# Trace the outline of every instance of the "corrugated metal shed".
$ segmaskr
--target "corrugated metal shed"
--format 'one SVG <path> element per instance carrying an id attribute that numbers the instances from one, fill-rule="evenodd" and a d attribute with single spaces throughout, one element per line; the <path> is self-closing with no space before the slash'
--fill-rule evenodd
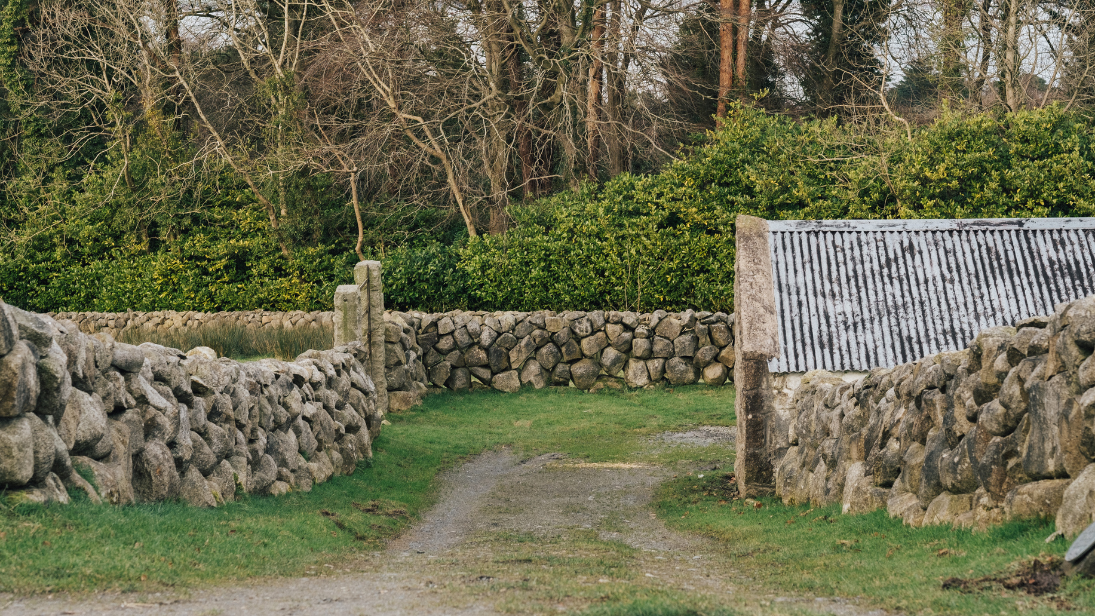
<path id="1" fill-rule="evenodd" d="M 781 357 L 768 362 L 772 372 L 801 372 L 817 369 L 843 371 L 895 366 L 943 351 L 963 349 L 981 329 L 1014 323 L 1030 316 L 1051 314 L 1056 304 L 1095 294 L 1095 218 L 1069 219 L 898 220 L 876 221 L 769 221 Z"/>

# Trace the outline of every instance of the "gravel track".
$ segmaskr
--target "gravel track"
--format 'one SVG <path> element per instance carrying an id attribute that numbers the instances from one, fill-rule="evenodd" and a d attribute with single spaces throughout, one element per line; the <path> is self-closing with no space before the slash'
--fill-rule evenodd
<path id="1" fill-rule="evenodd" d="M 709 600 L 747 613 L 881 615 L 840 599 L 780 597 L 751 590 L 751 581 L 711 541 L 671 531 L 648 508 L 656 486 L 672 474 L 667 468 L 640 464 L 570 462 L 561 454 L 549 454 L 522 461 L 507 450 L 485 453 L 444 474 L 439 502 L 420 522 L 381 553 L 366 554 L 351 561 L 330 564 L 315 577 L 265 580 L 246 585 L 195 590 L 173 596 L 162 594 L 147 596 L 103 593 L 73 597 L 0 597 L 0 614 L 15 616 L 47 614 L 213 615 L 475 615 L 545 612 L 543 595 L 518 583 L 491 585 L 507 577 L 520 578 L 523 565 L 499 566 L 511 548 L 506 537 L 519 536 L 551 543 L 554 549 L 569 549 L 569 541 L 597 541 L 630 546 L 627 569 L 644 574 L 629 580 L 590 579 L 573 581 L 580 589 L 596 592 L 599 585 L 633 584 L 703 595 Z M 726 437 L 714 430 L 681 436 L 672 435 L 666 440 L 695 446 Z M 589 604 L 562 599 L 549 611 L 571 611 Z"/>

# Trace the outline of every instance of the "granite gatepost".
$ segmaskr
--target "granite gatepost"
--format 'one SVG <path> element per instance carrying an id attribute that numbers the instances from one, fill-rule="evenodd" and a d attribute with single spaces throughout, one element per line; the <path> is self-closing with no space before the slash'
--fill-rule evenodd
<path id="1" fill-rule="evenodd" d="M 384 308 L 382 277 L 382 267 L 380 261 L 362 261 L 355 266 L 354 277 L 359 289 L 359 300 L 361 313 L 362 335 L 361 341 L 369 346 L 370 354 L 368 369 L 377 389 L 377 404 L 382 413 L 386 413 L 388 409 L 388 400 L 387 381 L 385 373 L 386 363 Z"/>
<path id="2" fill-rule="evenodd" d="M 334 300 L 334 346 L 340 346 L 353 341 L 361 340 L 362 332 L 361 322 L 360 293 L 357 285 L 339 285 L 336 290 Z"/>
<path id="3" fill-rule="evenodd" d="M 735 470 L 741 496 L 771 495 L 774 491 L 774 479 L 768 444 L 769 423 L 775 411 L 772 378 L 768 368 L 768 360 L 779 356 L 777 324 L 768 225 L 764 219 L 748 216 L 738 216 L 736 223 L 735 297 L 736 316 L 735 324 L 736 354 L 734 369 L 736 390 L 735 404 L 738 434 Z"/>

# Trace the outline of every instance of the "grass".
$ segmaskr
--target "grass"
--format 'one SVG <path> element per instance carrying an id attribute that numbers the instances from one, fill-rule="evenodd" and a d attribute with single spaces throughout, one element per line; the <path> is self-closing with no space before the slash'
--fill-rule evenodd
<path id="1" fill-rule="evenodd" d="M 709 389 L 697 387 L 671 391 L 587 393 L 568 388 L 507 394 L 496 392 L 441 393 L 428 398 L 423 406 L 389 417 L 392 422 L 374 443 L 375 463 L 370 467 L 361 466 L 353 475 L 335 478 L 307 493 L 293 493 L 279 498 L 251 497 L 209 511 L 175 503 L 117 507 L 92 505 L 74 494 L 77 503 L 64 507 L 17 506 L 0 508 L 0 592 L 40 593 L 113 589 L 142 592 L 207 585 L 257 577 L 305 575 L 309 569 L 364 551 L 379 549 L 431 503 L 436 474 L 469 456 L 501 445 L 512 445 L 529 455 L 558 451 L 593 461 L 632 460 L 643 436 L 696 424 L 732 423 L 732 388 Z M 651 456 L 665 462 L 680 458 L 681 453 L 669 450 Z"/>
<path id="2" fill-rule="evenodd" d="M 544 536 L 525 533 L 493 533 L 476 535 L 463 549 L 475 553 L 491 553 L 493 557 L 475 562 L 474 569 L 463 573 L 484 581 L 477 594 L 501 596 L 495 608 L 502 612 L 547 614 L 560 612 L 579 613 L 585 616 L 724 616 L 741 612 L 728 610 L 710 598 L 646 576 L 650 555 L 620 542 L 601 539 L 597 530 L 576 529 L 559 536 Z M 463 562 L 455 559 L 451 562 L 437 562 L 438 567 L 459 567 Z M 456 592 L 468 590 L 449 587 Z"/>
<path id="3" fill-rule="evenodd" d="M 242 360 L 272 357 L 282 360 L 292 360 L 305 351 L 312 349 L 328 349 L 332 347 L 334 334 L 332 326 L 319 325 L 292 329 L 285 329 L 274 327 L 248 327 L 237 324 L 216 323 L 207 325 L 165 331 L 142 328 L 127 329 L 119 334 L 119 341 L 131 344 L 150 342 L 186 351 L 201 346 L 213 348 L 219 356 Z"/>
<path id="4" fill-rule="evenodd" d="M 339 564 L 380 548 L 432 503 L 436 473 L 482 451 L 508 445 L 527 456 L 558 451 L 592 462 L 637 461 L 665 464 L 725 462 L 726 449 L 650 448 L 649 435 L 696 426 L 733 424 L 732 388 L 689 387 L 654 391 L 587 393 L 568 388 L 505 394 L 494 392 L 441 393 L 427 398 L 423 406 L 388 417 L 392 421 L 374 445 L 375 464 L 303 492 L 277 498 L 253 497 L 210 511 L 172 503 L 120 507 L 94 506 L 84 500 L 67 507 L 20 506 L 0 509 L 0 592 L 35 593 L 113 589 L 143 593 L 227 583 L 255 578 L 322 574 L 330 563 Z M 674 478 L 659 488 L 653 508 L 674 529 L 709 536 L 718 543 L 740 576 L 732 581 L 757 596 L 786 594 L 809 597 L 861 597 L 864 603 L 912 614 L 1051 614 L 1063 609 L 1095 613 L 1095 581 L 1066 580 L 1057 594 L 1037 597 L 991 585 L 966 592 L 942 589 L 943 579 L 997 575 L 1033 558 L 1061 557 L 1066 542 L 1043 543 L 1054 527 L 1048 520 L 1013 522 L 980 534 L 943 527 L 909 528 L 881 512 L 857 516 L 840 515 L 838 508 L 788 507 L 766 498 L 759 507 L 735 498 L 726 470 Z M 504 597 L 498 607 L 512 612 L 576 610 L 587 616 L 731 614 L 688 591 L 651 585 L 635 564 L 653 556 L 579 530 L 557 539 L 535 538 L 517 533 L 477 535 L 469 549 L 492 555 L 476 566 L 475 574 L 493 578 L 462 592 Z M 799 608 L 754 603 L 736 606 L 737 611 L 795 613 Z M 601 577 L 613 580 L 606 585 L 593 584 Z"/>
<path id="5" fill-rule="evenodd" d="M 774 499 L 760 499 L 761 507 L 737 499 L 726 472 L 711 472 L 702 479 L 682 477 L 662 485 L 657 498 L 658 513 L 676 529 L 710 536 L 723 544 L 731 556 L 747 564 L 759 583 L 790 593 L 817 596 L 865 597 L 873 604 L 898 612 L 929 614 L 1052 614 L 1064 609 L 1095 613 L 1095 580 L 1066 579 L 1058 594 L 1038 597 L 992 585 L 972 592 L 943 589 L 942 581 L 949 578 L 977 578 L 1013 571 L 1019 564 L 1034 559 L 1061 558 L 1069 545 L 1062 539 L 1047 545 L 1044 540 L 1055 530 L 1052 520 L 1031 520 L 1012 522 L 979 533 L 942 526 L 910 528 L 880 510 L 866 515 L 841 515 L 839 505 L 815 509 L 805 506 L 786 506 Z"/>

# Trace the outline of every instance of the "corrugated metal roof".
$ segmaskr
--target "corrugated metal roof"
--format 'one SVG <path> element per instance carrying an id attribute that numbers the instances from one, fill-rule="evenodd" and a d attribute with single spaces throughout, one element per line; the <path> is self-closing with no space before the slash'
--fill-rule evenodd
<path id="1" fill-rule="evenodd" d="M 982 328 L 1012 324 L 1027 317 L 1051 314 L 1056 304 L 1095 294 L 1095 218 L 1019 219 L 872 221 L 770 221 L 769 226 L 781 357 L 769 361 L 772 372 L 801 372 L 817 369 L 843 371 L 895 366 L 943 351 L 963 349 Z"/>

